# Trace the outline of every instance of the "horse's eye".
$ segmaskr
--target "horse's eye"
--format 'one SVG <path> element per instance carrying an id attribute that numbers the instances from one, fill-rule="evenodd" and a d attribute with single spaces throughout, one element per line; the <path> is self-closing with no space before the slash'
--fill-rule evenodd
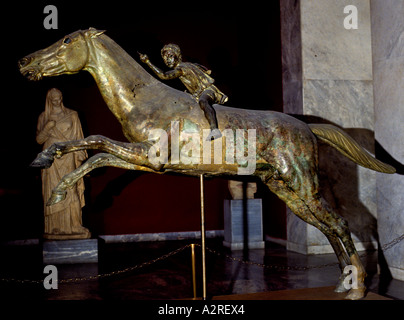
<path id="1" fill-rule="evenodd" d="M 72 38 L 68 37 L 64 39 L 63 43 L 67 44 L 71 43 L 71 39 Z"/>

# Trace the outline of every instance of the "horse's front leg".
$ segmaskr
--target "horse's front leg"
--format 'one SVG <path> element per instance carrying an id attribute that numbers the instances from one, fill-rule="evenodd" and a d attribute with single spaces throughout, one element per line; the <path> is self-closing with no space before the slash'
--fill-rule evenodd
<path id="1" fill-rule="evenodd" d="M 150 172 L 157 172 L 152 169 L 136 165 L 125 161 L 111 154 L 105 153 L 99 153 L 91 157 L 86 162 L 76 169 L 62 178 L 58 184 L 52 191 L 51 197 L 50 197 L 45 205 L 50 206 L 64 200 L 66 196 L 67 190 L 71 188 L 83 177 L 94 169 L 101 167 L 108 166 L 116 167 L 131 170 L 136 170 Z"/>
<path id="2" fill-rule="evenodd" d="M 128 143 L 116 141 L 113 140 L 100 135 L 93 135 L 83 139 L 79 140 L 55 143 L 37 155 L 37 157 L 31 164 L 32 167 L 49 168 L 52 164 L 55 158 L 59 158 L 67 153 L 82 150 L 91 149 L 98 150 L 109 153 L 129 163 L 144 167 L 150 168 L 157 171 L 162 168 L 163 164 L 155 165 L 151 163 L 148 158 L 148 152 L 151 146 L 148 142 Z"/>

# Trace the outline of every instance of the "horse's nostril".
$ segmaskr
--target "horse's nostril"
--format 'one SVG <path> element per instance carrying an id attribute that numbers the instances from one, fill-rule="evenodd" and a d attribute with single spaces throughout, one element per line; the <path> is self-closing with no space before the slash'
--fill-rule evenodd
<path id="1" fill-rule="evenodd" d="M 21 59 L 18 61 L 18 65 L 20 69 L 21 68 L 29 64 L 32 60 L 32 58 L 30 57 L 25 57 Z"/>

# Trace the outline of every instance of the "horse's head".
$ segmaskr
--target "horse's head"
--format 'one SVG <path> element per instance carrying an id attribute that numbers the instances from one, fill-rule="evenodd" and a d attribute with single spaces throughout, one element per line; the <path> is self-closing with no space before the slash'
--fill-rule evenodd
<path id="1" fill-rule="evenodd" d="M 87 39 L 95 37 L 104 32 L 91 28 L 84 31 L 80 30 L 66 36 L 62 39 L 47 48 L 35 52 L 19 60 L 18 65 L 21 73 L 30 80 L 39 80 L 43 77 L 51 76 L 55 76 L 63 74 L 73 74 L 78 72 L 86 66 L 89 58 L 89 47 L 87 43 Z"/>

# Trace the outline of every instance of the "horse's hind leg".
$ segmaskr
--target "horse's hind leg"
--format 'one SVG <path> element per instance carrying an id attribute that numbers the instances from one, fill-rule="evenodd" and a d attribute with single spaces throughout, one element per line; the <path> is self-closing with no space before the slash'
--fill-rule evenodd
<path id="1" fill-rule="evenodd" d="M 315 208 L 310 208 L 307 203 L 311 203 L 315 200 L 308 200 L 300 198 L 297 193 L 291 189 L 281 180 L 271 180 L 266 183 L 270 190 L 276 194 L 280 199 L 284 201 L 291 210 L 301 219 L 317 228 L 326 236 L 333 248 L 339 261 L 341 271 L 349 264 L 357 266 L 359 271 L 364 269 L 361 269 L 360 260 L 352 261 L 352 256 L 349 258 L 339 240 L 341 233 L 339 234 L 335 232 L 335 226 L 329 223 L 325 223 L 319 219 L 317 214 L 315 214 L 318 210 L 323 211 L 325 210 L 319 202 Z M 336 289 L 337 292 L 344 292 L 348 290 L 344 285 L 344 281 L 347 275 L 342 274 L 338 282 Z M 352 289 L 350 293 L 347 297 L 349 299 L 358 299 L 362 297 L 364 290 L 360 289 L 356 290 Z M 347 242 L 347 238 L 345 236 L 343 243 Z M 345 222 L 341 218 L 339 222 Z M 358 285 L 360 282 L 358 278 Z"/>
<path id="2" fill-rule="evenodd" d="M 334 291 L 340 293 L 349 291 L 349 290 L 344 284 L 345 278 L 348 276 L 344 272 L 346 266 L 350 264 L 350 260 L 345 250 L 338 237 L 334 235 L 330 236 L 326 236 L 332 247 L 339 261 L 339 263 L 341 271 L 341 275 Z"/>
<path id="3" fill-rule="evenodd" d="M 271 180 L 266 183 L 270 190 L 276 194 L 279 198 L 285 202 L 292 211 L 300 218 L 306 222 L 312 225 L 318 229 L 326 236 L 334 250 L 336 254 L 341 269 L 343 270 L 345 266 L 349 264 L 349 259 L 346 253 L 339 240 L 327 225 L 318 220 L 315 216 L 310 210 L 304 201 L 294 192 L 287 187 L 283 181 L 275 180 Z"/>
<path id="4" fill-rule="evenodd" d="M 349 257 L 349 264 L 356 268 L 357 282 L 356 280 L 357 286 L 352 288 L 346 298 L 355 300 L 363 297 L 365 293 L 366 289 L 364 282 L 366 275 L 366 271 L 362 264 L 353 242 L 351 236 L 347 221 L 341 217 L 333 210 L 331 208 L 324 199 L 320 197 L 321 198 L 314 198 L 306 202 L 318 220 L 327 225 L 336 236 L 340 239 L 344 246 Z"/>
<path id="5" fill-rule="evenodd" d="M 100 153 L 90 158 L 83 164 L 79 167 L 70 173 L 66 175 L 61 179 L 56 187 L 52 190 L 52 194 L 46 205 L 49 206 L 53 205 L 65 199 L 66 195 L 68 189 L 72 188 L 83 176 L 87 174 L 94 169 L 105 166 L 111 166 L 125 169 L 155 172 L 151 169 L 147 168 L 138 166 L 125 161 L 111 154 L 105 153 Z"/>

